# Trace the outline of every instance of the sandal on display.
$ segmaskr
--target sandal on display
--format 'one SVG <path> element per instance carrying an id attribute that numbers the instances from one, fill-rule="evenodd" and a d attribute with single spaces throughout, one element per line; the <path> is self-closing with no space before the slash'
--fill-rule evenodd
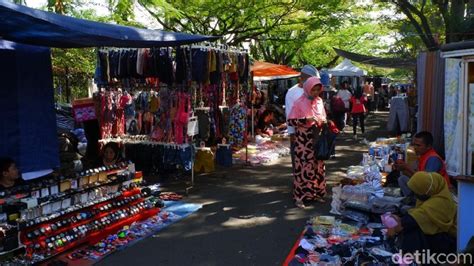
<path id="1" fill-rule="evenodd" d="M 172 192 L 162 192 L 159 196 L 160 199 L 166 201 L 177 201 L 182 199 L 182 196 L 176 193 Z"/>

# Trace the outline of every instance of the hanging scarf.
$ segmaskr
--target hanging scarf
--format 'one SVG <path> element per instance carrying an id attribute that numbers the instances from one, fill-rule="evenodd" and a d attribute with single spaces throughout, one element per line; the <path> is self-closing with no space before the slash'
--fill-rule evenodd
<path id="1" fill-rule="evenodd" d="M 326 121 L 326 114 L 323 101 L 319 96 L 315 97 L 311 97 L 311 92 L 312 88 L 318 84 L 322 86 L 319 78 L 315 77 L 310 77 L 312 78 L 307 79 L 303 86 L 304 91 L 303 95 L 294 102 L 292 109 L 289 115 L 289 119 L 300 119 L 312 117 L 319 121 Z M 315 123 L 312 123 L 307 126 L 311 126 Z"/>
<path id="2" fill-rule="evenodd" d="M 414 218 L 424 233 L 430 235 L 446 232 L 453 236 L 456 236 L 456 223 L 457 205 L 453 200 L 450 192 L 443 177 L 437 173 L 417 172 L 409 179 L 408 186 L 417 196 L 429 196 L 428 200 L 417 200 L 415 208 L 409 210 L 409 214 Z"/>

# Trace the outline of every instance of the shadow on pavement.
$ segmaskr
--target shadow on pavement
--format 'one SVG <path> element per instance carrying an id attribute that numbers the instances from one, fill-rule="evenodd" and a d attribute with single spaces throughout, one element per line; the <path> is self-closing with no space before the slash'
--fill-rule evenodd
<path id="1" fill-rule="evenodd" d="M 195 188 L 184 200 L 190 202 L 203 204 L 203 208 L 185 219 L 168 227 L 155 235 L 106 258 L 96 265 L 265 265 L 281 265 L 302 230 L 307 219 L 312 215 L 327 214 L 330 208 L 330 197 L 325 204 L 315 203 L 303 210 L 294 207 L 291 196 L 292 183 L 291 164 L 289 157 L 281 159 L 280 163 L 270 166 L 235 166 L 230 169 L 220 169 L 211 175 L 196 176 Z M 338 137 L 336 158 L 327 162 L 327 177 L 329 186 L 343 177 L 348 167 L 360 163 L 363 152 L 367 151 L 367 145 L 361 143 L 361 138 L 354 140 L 350 132 Z M 367 120 L 366 139 L 371 140 L 389 135 L 385 130 L 388 113 L 370 114 Z M 184 193 L 184 185 L 182 180 L 169 180 L 165 183 L 164 190 Z"/>

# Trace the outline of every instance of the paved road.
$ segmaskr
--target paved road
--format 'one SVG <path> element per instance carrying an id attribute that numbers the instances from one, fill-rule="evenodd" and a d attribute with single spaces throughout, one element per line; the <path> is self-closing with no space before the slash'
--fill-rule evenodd
<path id="1" fill-rule="evenodd" d="M 184 220 L 170 226 L 153 237 L 144 240 L 131 247 L 116 253 L 101 261 L 98 265 L 234 265 L 281 265 L 309 217 L 313 215 L 328 213 L 330 198 L 326 204 L 316 203 L 303 210 L 294 207 L 291 198 L 291 163 L 289 158 L 283 158 L 278 164 L 270 166 L 248 167 L 236 166 L 229 170 L 219 171 L 212 175 L 196 177 L 195 189 L 185 200 L 189 202 L 202 203 L 204 207 Z M 350 165 L 358 164 L 362 158 L 362 152 L 367 150 L 365 145 L 353 140 L 351 133 L 341 136 L 338 142 L 336 158 L 327 162 L 327 176 L 329 183 L 337 181 L 345 172 Z M 387 112 L 370 115 L 367 122 L 367 138 L 372 141 L 377 137 L 386 136 L 385 125 L 387 118 Z M 183 184 L 176 186 L 170 185 L 168 189 L 178 191 L 183 188 Z"/>

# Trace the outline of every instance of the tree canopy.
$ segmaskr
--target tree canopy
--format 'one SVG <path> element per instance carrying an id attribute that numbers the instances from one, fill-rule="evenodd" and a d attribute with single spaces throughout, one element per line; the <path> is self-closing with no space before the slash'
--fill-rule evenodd
<path id="1" fill-rule="evenodd" d="M 338 58 L 331 47 L 351 47 L 352 51 L 371 54 L 377 53 L 386 47 L 380 38 L 387 33 L 388 29 L 381 26 L 367 14 L 375 9 L 372 5 L 361 5 L 354 1 L 322 0 L 281 0 L 261 1 L 245 0 L 236 2 L 207 0 L 175 1 L 166 1 L 138 0 L 139 4 L 167 30 L 222 36 L 223 42 L 232 45 L 241 46 L 249 42 L 252 56 L 257 59 L 275 63 L 299 66 L 305 63 L 310 63 L 320 67 L 329 67 L 335 65 Z"/>
<path id="2" fill-rule="evenodd" d="M 420 49 L 437 47 L 442 42 L 456 39 L 452 33 L 454 27 L 458 27 L 453 17 L 461 11 L 456 1 L 439 1 L 378 0 L 361 2 L 356 0 L 278 0 L 258 1 L 252 0 L 230 1 L 200 0 L 107 0 L 105 4 L 109 11 L 108 15 L 98 16 L 92 8 L 84 9 L 91 0 L 48 0 L 45 9 L 70 16 L 139 27 L 146 26 L 137 22 L 136 11 L 139 7 L 165 30 L 217 36 L 222 36 L 220 42 L 230 45 L 248 48 L 254 59 L 298 67 L 308 63 L 320 67 L 332 67 L 342 60 L 334 51 L 333 47 L 368 55 L 414 57 Z M 55 80 L 58 87 L 71 86 L 73 98 L 83 95 L 87 86 L 87 79 L 93 76 L 95 61 L 94 49 L 52 49 Z M 463 26 L 454 30 L 465 29 L 470 20 L 464 16 L 460 16 Z M 375 74 L 391 72 L 374 68 L 364 67 Z M 388 8 L 399 11 L 403 16 L 384 13 Z M 447 3 L 448 11 L 438 12 Z M 25 0 L 13 0 L 23 5 Z M 446 29 L 444 34 L 438 33 Z"/>
<path id="3" fill-rule="evenodd" d="M 392 0 L 387 2 L 392 4 L 402 13 L 406 16 L 406 21 L 412 26 L 413 33 L 417 35 L 428 50 L 437 50 L 441 44 L 461 41 L 474 38 L 474 31 L 471 29 L 474 24 L 474 18 L 472 13 L 474 10 L 474 1 L 458 0 Z"/>

